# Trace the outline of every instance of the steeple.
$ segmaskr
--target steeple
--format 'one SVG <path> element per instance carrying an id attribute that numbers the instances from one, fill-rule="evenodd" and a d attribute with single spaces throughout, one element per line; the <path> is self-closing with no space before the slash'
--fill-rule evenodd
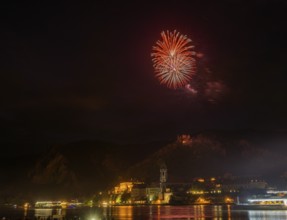
<path id="1" fill-rule="evenodd" d="M 164 193 L 166 190 L 167 174 L 167 168 L 165 163 L 163 163 L 162 165 L 161 163 L 160 172 L 160 185 L 161 193 Z"/>

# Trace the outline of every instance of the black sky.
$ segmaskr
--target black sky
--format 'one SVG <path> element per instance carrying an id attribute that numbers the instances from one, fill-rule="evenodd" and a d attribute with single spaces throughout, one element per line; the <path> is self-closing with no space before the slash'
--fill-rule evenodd
<path id="1" fill-rule="evenodd" d="M 287 66 L 286 62 L 287 46 L 287 1 L 254 1 L 224 0 L 218 1 L 190 1 L 151 2 L 147 1 L 131 3 L 121 1 L 117 3 L 92 1 L 84 3 L 68 1 L 11 2 L 1 3 L 1 101 L 0 118 L 1 130 L 0 145 L 6 147 L 8 154 L 16 150 L 29 152 L 38 151 L 52 144 L 69 142 L 84 139 L 97 139 L 115 142 L 144 142 L 167 139 L 173 139 L 179 134 L 221 129 L 228 130 L 246 129 L 283 131 L 287 129 L 287 109 L 286 98 Z M 215 102 L 209 102 L 205 96 L 193 97 L 180 90 L 170 90 L 159 84 L 154 75 L 150 54 L 152 47 L 159 38 L 161 31 L 175 29 L 192 39 L 196 51 L 203 53 L 204 57 L 198 60 L 199 69 L 208 69 L 212 78 L 224 83 L 227 89 L 223 97 Z"/>

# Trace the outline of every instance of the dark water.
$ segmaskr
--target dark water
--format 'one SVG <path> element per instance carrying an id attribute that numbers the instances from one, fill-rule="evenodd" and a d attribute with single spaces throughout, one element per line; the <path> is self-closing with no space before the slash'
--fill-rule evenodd
<path id="1" fill-rule="evenodd" d="M 64 209 L 50 210 L 52 209 L 37 209 L 33 210 L 13 209 L 0 209 L 0 220 L 5 220 L 28 219 L 33 220 L 56 219 L 69 220 L 67 219 L 76 220 L 117 220 L 146 219 L 150 220 L 157 219 L 184 219 L 207 220 L 244 220 L 242 219 L 258 220 L 271 219 L 269 220 L 287 219 L 287 210 L 235 210 L 230 206 L 207 206 L 200 205 L 196 206 L 121 206 L 101 208 Z"/>

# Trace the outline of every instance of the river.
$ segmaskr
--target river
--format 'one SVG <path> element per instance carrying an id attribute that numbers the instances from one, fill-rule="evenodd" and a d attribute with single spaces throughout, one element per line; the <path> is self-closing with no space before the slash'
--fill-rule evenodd
<path id="1" fill-rule="evenodd" d="M 201 205 L 193 205 L 191 206 L 120 206 L 96 208 L 66 209 L 59 209 L 55 210 L 49 209 L 32 209 L 28 210 L 18 209 L 0 209 L 0 220 L 22 220 L 26 219 L 33 220 L 45 220 L 49 219 L 76 220 L 125 220 L 140 219 L 144 220 L 163 219 L 183 219 L 206 220 L 242 220 L 246 219 L 255 220 L 265 220 L 287 219 L 287 210 L 234 210 L 231 206 L 211 205 L 207 206 Z"/>

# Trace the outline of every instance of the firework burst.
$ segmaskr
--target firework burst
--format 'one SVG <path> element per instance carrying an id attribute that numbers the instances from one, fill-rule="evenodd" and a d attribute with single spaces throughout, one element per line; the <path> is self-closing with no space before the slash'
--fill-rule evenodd
<path id="1" fill-rule="evenodd" d="M 195 71 L 195 60 L 193 57 L 196 53 L 192 50 L 191 39 L 187 38 L 187 36 L 181 34 L 175 30 L 172 32 L 166 31 L 161 33 L 162 40 L 157 41 L 155 46 L 152 47 L 153 51 L 151 54 L 156 76 L 159 80 L 161 84 L 165 84 L 167 87 L 175 89 L 182 87 L 188 84 L 191 78 Z"/>

